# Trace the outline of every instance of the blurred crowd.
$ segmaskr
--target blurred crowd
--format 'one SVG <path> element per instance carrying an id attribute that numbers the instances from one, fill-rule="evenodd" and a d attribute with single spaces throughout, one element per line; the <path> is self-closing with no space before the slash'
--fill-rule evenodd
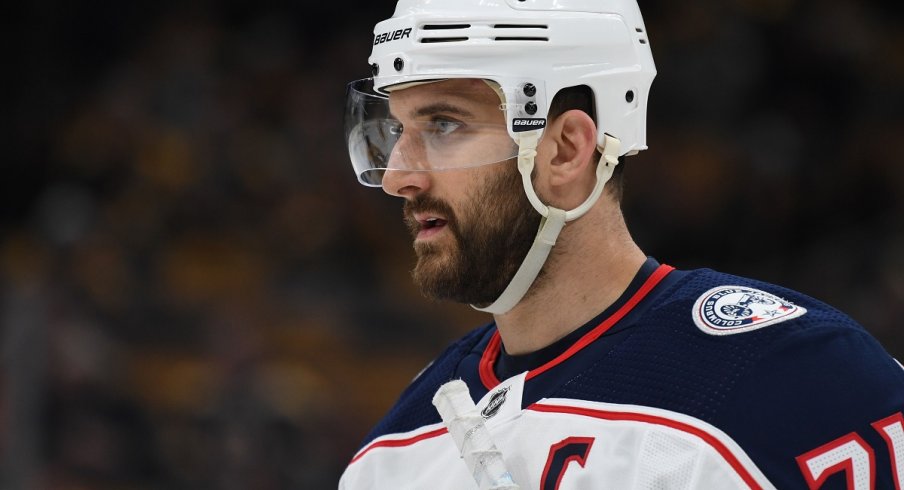
<path id="1" fill-rule="evenodd" d="M 233 489 L 332 488 L 361 439 L 412 377 L 450 340 L 489 318 L 460 305 L 428 303 L 410 284 L 411 249 L 397 200 L 357 184 L 344 147 L 341 124 L 346 82 L 365 77 L 373 24 L 392 13 L 392 2 L 292 4 L 138 2 L 105 6 L 43 1 L 20 7 L 12 31 L 16 65 L 12 91 L 6 93 L 6 139 L 0 200 L 0 488 L 154 488 Z M 625 211 L 634 236 L 647 253 L 680 268 L 708 267 L 780 283 L 836 305 L 866 326 L 900 360 L 904 353 L 904 157 L 898 147 L 904 137 L 904 33 L 901 7 L 853 0 L 641 1 L 659 73 L 650 100 L 648 151 L 628 160 Z"/>

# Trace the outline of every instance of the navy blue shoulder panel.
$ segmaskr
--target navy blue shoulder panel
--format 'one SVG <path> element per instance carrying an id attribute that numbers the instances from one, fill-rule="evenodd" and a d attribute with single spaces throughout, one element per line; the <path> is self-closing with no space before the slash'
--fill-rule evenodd
<path id="1" fill-rule="evenodd" d="M 495 325 L 491 324 L 476 329 L 451 345 L 416 378 L 403 392 L 393 407 L 365 438 L 362 447 L 381 435 L 407 432 L 428 425 L 441 422 L 441 418 L 432 404 L 432 398 L 441 385 L 458 377 L 457 373 L 460 362 L 472 352 L 477 344 L 486 337 L 488 333 Z"/>
<path id="2" fill-rule="evenodd" d="M 739 442 L 779 488 L 806 488 L 794 457 L 855 430 L 874 445 L 878 465 L 885 464 L 885 476 L 877 475 L 877 482 L 891 483 L 888 456 L 878 457 L 885 447 L 869 424 L 904 409 L 904 371 L 859 324 L 835 309 L 795 291 L 770 284 L 703 269 L 689 273 L 655 298 L 655 302 L 623 335 L 623 339 L 598 355 L 584 358 L 583 367 L 547 396 L 650 406 L 687 414 L 715 425 Z M 694 302 L 709 290 L 719 286 L 742 286 L 764 291 L 807 309 L 805 315 L 752 331 L 728 335 L 714 335 L 705 332 L 693 322 Z"/>
<path id="3" fill-rule="evenodd" d="M 702 269 L 687 274 L 656 297 L 653 304 L 622 334 L 625 338 L 602 354 L 588 357 L 579 374 L 565 382 L 553 395 L 599 401 L 636 404 L 663 408 L 687 414 L 706 421 L 713 421 L 726 404 L 733 387 L 754 368 L 759 360 L 773 345 L 794 332 L 816 324 L 837 324 L 836 328 L 862 331 L 861 327 L 839 312 L 791 290 L 760 282 Z M 763 290 L 807 308 L 808 312 L 799 318 L 742 334 L 718 336 L 706 334 L 693 323 L 692 312 L 694 303 L 705 292 L 719 285 L 744 286 Z"/>

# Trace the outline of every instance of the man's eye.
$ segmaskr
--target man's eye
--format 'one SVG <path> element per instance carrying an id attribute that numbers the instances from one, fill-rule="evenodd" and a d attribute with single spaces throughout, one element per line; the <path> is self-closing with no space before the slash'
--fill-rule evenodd
<path id="1" fill-rule="evenodd" d="M 401 123 L 397 122 L 389 125 L 389 130 L 390 134 L 397 136 L 401 135 L 403 133 L 403 129 L 404 129 Z"/>
<path id="2" fill-rule="evenodd" d="M 433 127 L 433 132 L 438 135 L 445 136 L 450 134 L 458 129 L 462 126 L 462 123 L 453 120 L 445 119 L 436 119 L 431 122 L 431 126 Z"/>

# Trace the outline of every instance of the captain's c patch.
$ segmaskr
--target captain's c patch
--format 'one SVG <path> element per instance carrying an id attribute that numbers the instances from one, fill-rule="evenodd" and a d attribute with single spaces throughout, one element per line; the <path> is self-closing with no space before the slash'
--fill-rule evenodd
<path id="1" fill-rule="evenodd" d="M 751 331 L 802 316 L 807 310 L 765 291 L 743 286 L 719 286 L 708 291 L 695 301 L 692 313 L 695 324 L 704 332 L 711 335 L 729 335 Z"/>

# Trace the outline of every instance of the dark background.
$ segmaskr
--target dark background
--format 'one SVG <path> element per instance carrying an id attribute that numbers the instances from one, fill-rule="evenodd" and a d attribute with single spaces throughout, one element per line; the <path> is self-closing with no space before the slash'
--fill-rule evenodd
<path id="1" fill-rule="evenodd" d="M 341 121 L 346 82 L 367 76 L 372 26 L 392 13 L 393 2 L 142 2 L 25 2 L 5 8 L 2 172 L 0 182 L 0 484 L 4 488 L 155 488 L 228 489 L 331 488 L 362 437 L 413 376 L 450 340 L 488 319 L 465 306 L 427 303 L 410 285 L 411 250 L 397 201 L 358 185 L 344 149 Z M 647 253 L 679 268 L 709 267 L 787 285 L 838 306 L 863 324 L 898 358 L 904 358 L 904 156 L 904 34 L 901 2 L 878 3 L 855 0 L 641 1 L 659 73 L 650 100 L 648 151 L 628 160 L 625 211 L 635 237 Z"/>

